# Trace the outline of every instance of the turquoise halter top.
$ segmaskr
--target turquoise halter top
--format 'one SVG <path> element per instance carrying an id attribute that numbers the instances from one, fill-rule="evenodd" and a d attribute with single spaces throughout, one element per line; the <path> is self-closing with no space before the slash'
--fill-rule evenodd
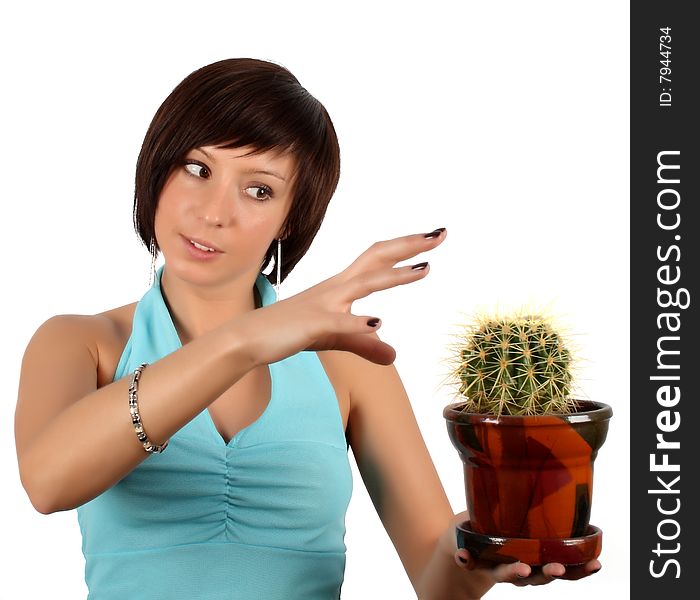
<path id="1" fill-rule="evenodd" d="M 225 443 L 206 408 L 173 435 L 164 453 L 153 453 L 116 484 L 76 509 L 82 537 L 88 600 L 160 599 L 177 600 L 338 600 L 345 571 L 345 516 L 352 492 L 352 474 L 348 457 L 348 448 L 336 394 L 315 351 L 303 351 L 269 365 L 272 389 L 270 402 L 261 417 Z M 114 380 L 130 375 L 141 362 L 153 363 L 182 346 L 161 292 L 162 265 L 154 282 L 136 306 L 131 334 L 119 362 Z M 264 306 L 275 302 L 275 289 L 261 272 L 255 283 Z M 128 398 L 124 398 L 124 411 L 128 415 Z"/>

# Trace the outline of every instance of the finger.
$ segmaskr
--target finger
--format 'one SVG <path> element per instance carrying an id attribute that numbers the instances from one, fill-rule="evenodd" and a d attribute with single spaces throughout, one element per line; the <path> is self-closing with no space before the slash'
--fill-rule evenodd
<path id="1" fill-rule="evenodd" d="M 478 570 L 489 574 L 494 583 L 505 582 L 520 580 L 529 576 L 532 570 L 530 566 L 522 562 L 506 563 L 499 563 L 487 560 L 482 560 L 473 555 L 465 548 L 458 548 L 454 553 L 455 560 L 460 567 L 467 570 Z"/>
<path id="2" fill-rule="evenodd" d="M 531 575 L 531 567 L 525 563 L 519 562 L 514 562 L 516 563 L 501 564 L 494 567 L 491 572 L 494 582 L 499 583 L 509 582 L 519 586 L 526 585 L 530 575 Z"/>
<path id="3" fill-rule="evenodd" d="M 353 275 L 363 271 L 374 269 L 378 267 L 392 266 L 401 261 L 406 260 L 423 252 L 433 249 L 442 243 L 446 237 L 446 228 L 439 228 L 443 230 L 433 237 L 424 237 L 429 234 L 419 233 L 376 242 L 358 257 L 347 269 Z"/>
<path id="4" fill-rule="evenodd" d="M 423 262 L 401 267 L 388 269 L 378 269 L 357 275 L 346 282 L 344 292 L 345 296 L 343 300 L 351 305 L 356 299 L 364 298 L 377 291 L 389 289 L 397 286 L 412 283 L 425 277 L 430 272 L 430 266 L 427 260 Z"/>
<path id="5" fill-rule="evenodd" d="M 545 578 L 550 581 L 556 578 L 561 578 L 566 574 L 566 569 L 564 565 L 559 563 L 547 563 L 542 568 L 542 573 Z"/>
<path id="6" fill-rule="evenodd" d="M 456 525 L 462 524 L 465 521 L 469 519 L 469 510 L 465 510 L 458 513 L 455 513 L 453 517 L 453 523 Z"/>
<path id="7" fill-rule="evenodd" d="M 566 568 L 566 572 L 560 579 L 577 580 L 589 576 L 596 573 L 600 570 L 602 565 L 596 558 L 582 565 L 571 566 Z"/>
<path id="8" fill-rule="evenodd" d="M 465 549 L 461 548 L 456 551 L 454 555 L 455 561 L 459 567 L 468 570 L 473 570 L 475 567 L 475 562 L 472 558 L 471 554 Z"/>
<path id="9" fill-rule="evenodd" d="M 356 334 L 370 334 L 376 332 L 382 326 L 382 322 L 381 318 L 368 315 L 355 315 L 351 313 L 344 312 L 327 314 L 323 317 L 319 317 L 316 322 L 325 327 L 324 331 L 334 331 L 336 335 L 347 334 L 351 335 Z M 332 348 L 336 350 L 342 348 Z"/>
<path id="10" fill-rule="evenodd" d="M 540 568 L 538 568 L 533 570 L 533 574 L 528 579 L 528 585 L 543 585 L 552 581 L 563 578 L 566 573 L 566 567 L 559 563 L 548 563 Z"/>
<path id="11" fill-rule="evenodd" d="M 602 568 L 602 564 L 595 558 L 584 565 L 584 570 L 587 576 L 598 572 Z"/>
<path id="12" fill-rule="evenodd" d="M 559 578 L 558 573 L 563 573 L 564 569 L 563 565 L 556 564 L 552 563 L 543 567 L 524 565 L 528 568 L 518 567 L 515 573 L 505 574 L 506 579 L 503 579 L 519 587 L 526 586 L 537 586 L 547 584 L 554 580 Z M 525 563 L 512 563 L 512 565 L 522 565 Z"/>

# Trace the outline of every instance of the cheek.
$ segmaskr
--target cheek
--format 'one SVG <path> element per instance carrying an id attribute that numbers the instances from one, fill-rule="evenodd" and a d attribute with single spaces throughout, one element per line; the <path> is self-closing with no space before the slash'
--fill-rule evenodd
<path id="1" fill-rule="evenodd" d="M 154 217 L 154 224 L 157 234 L 162 232 L 163 229 L 169 219 L 169 213 L 168 206 L 167 202 L 164 202 L 164 198 L 162 194 L 156 206 Z"/>
<path id="2" fill-rule="evenodd" d="M 177 214 L 178 210 L 182 208 L 182 203 L 177 200 L 182 197 L 183 193 L 178 184 L 176 178 L 172 177 L 162 188 L 156 208 L 155 215 L 156 223 L 161 222 L 166 223 L 172 220 Z"/>
<path id="3" fill-rule="evenodd" d="M 168 245 L 168 240 L 171 232 L 176 226 L 178 219 L 176 212 L 177 210 L 177 204 L 174 200 L 176 199 L 172 189 L 166 193 L 165 189 L 161 194 L 157 203 L 154 215 L 154 226 L 156 237 L 160 243 Z"/>

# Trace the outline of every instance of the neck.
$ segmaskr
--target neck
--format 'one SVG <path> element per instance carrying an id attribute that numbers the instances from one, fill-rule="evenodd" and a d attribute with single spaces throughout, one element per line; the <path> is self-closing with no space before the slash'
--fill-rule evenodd
<path id="1" fill-rule="evenodd" d="M 262 301 L 255 282 L 257 275 L 242 276 L 225 284 L 203 285 L 175 276 L 170 276 L 166 265 L 163 270 L 160 283 L 162 296 L 170 314 L 179 337 L 183 345 L 196 338 L 211 331 L 236 318 L 261 306 Z"/>

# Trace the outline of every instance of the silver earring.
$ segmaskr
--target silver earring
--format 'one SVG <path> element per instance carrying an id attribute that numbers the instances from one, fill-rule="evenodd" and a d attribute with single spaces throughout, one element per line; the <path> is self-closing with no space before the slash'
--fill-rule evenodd
<path id="1" fill-rule="evenodd" d="M 149 273 L 149 280 L 148 287 L 151 288 L 155 280 L 155 275 L 156 267 L 155 269 L 156 261 L 156 255 L 157 253 L 155 245 L 155 241 L 153 237 L 151 237 L 150 248 L 151 261 L 151 265 Z"/>
<path id="2" fill-rule="evenodd" d="M 274 286 L 276 295 L 276 301 L 279 301 L 280 297 L 280 293 L 279 292 L 280 288 L 281 270 L 281 239 L 278 238 L 277 253 L 276 261 L 277 281 L 276 285 Z"/>

